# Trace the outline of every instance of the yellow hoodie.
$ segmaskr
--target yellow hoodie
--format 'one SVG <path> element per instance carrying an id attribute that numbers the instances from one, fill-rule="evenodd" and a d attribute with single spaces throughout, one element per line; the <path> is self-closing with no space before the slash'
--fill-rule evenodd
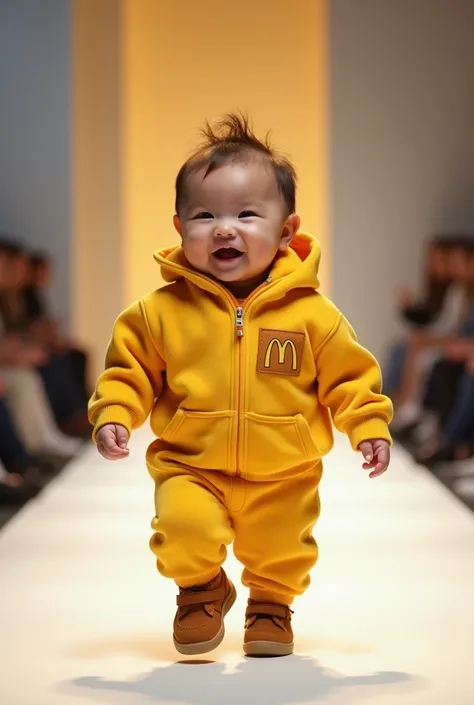
<path id="1" fill-rule="evenodd" d="M 106 423 L 122 424 L 129 432 L 143 424 L 151 412 L 151 427 L 157 438 L 148 449 L 147 462 L 151 473 L 176 465 L 237 475 L 249 480 L 281 479 L 297 473 L 329 452 L 333 444 L 331 414 L 336 428 L 347 435 L 355 451 L 362 441 L 379 437 L 391 442 L 388 425 L 392 417 L 391 401 L 381 394 L 381 373 L 375 358 L 358 343 L 350 325 L 332 303 L 317 291 L 320 247 L 310 235 L 299 233 L 288 250 L 278 256 L 267 280 L 240 305 L 223 285 L 192 269 L 179 246 L 154 254 L 167 285 L 141 298 L 118 317 L 106 357 L 106 369 L 100 377 L 88 410 L 95 437 L 98 429 Z"/>

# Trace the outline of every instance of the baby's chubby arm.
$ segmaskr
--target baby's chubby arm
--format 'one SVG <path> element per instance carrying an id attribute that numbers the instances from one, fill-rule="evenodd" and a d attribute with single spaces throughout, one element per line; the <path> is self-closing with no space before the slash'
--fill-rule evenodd
<path id="1" fill-rule="evenodd" d="M 391 438 L 388 427 L 392 419 L 393 411 L 392 403 L 382 392 L 382 377 L 379 365 L 371 353 L 360 345 L 352 328 L 345 318 L 339 312 L 333 328 L 314 352 L 317 370 L 318 386 L 318 396 L 321 403 L 330 409 L 336 428 L 347 435 L 354 450 L 361 452 L 365 460 L 364 469 L 371 470 L 370 477 L 376 477 L 384 472 L 389 465 Z"/>
<path id="2" fill-rule="evenodd" d="M 100 375 L 93 395 L 89 404 L 89 419 L 94 426 L 93 437 L 99 451 L 106 459 L 115 460 L 128 456 L 128 440 L 133 429 L 140 427 L 146 420 L 162 390 L 162 373 L 166 369 L 156 333 L 151 331 L 144 303 L 141 299 L 124 311 L 116 320 L 107 352 L 104 372 Z"/>

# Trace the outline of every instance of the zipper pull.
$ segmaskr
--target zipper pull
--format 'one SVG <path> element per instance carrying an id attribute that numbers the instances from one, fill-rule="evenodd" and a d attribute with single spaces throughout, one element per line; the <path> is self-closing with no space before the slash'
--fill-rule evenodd
<path id="1" fill-rule="evenodd" d="M 243 318 L 243 309 L 242 307 L 238 307 L 236 311 L 236 321 L 237 337 L 240 337 L 239 338 L 243 336 L 243 327 L 244 323 Z"/>

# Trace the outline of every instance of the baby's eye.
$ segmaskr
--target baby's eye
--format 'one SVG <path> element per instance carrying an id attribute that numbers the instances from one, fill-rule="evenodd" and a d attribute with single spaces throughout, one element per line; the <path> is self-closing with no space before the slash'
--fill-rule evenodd
<path id="1" fill-rule="evenodd" d="M 213 215 L 211 213 L 207 212 L 202 212 L 193 217 L 193 219 L 212 219 L 213 217 Z"/>
<path id="2" fill-rule="evenodd" d="M 243 218 L 256 217 L 256 213 L 254 211 L 248 210 L 244 210 L 246 211 L 242 211 L 239 215 L 239 218 Z"/>

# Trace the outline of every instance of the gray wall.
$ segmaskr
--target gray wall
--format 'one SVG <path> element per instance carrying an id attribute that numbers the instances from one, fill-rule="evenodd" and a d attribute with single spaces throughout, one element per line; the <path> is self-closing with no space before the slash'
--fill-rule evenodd
<path id="1" fill-rule="evenodd" d="M 70 54 L 69 37 L 70 5 L 68 0 L 0 0 L 0 231 L 7 231 L 35 247 L 45 248 L 53 252 L 57 263 L 54 291 L 54 297 L 59 315 L 67 317 L 69 310 L 70 156 L 69 152 L 70 90 Z"/>
<path id="2" fill-rule="evenodd" d="M 474 0 L 331 0 L 331 209 L 333 248 L 333 297 L 354 325 L 362 341 L 380 355 L 395 331 L 394 289 L 401 284 L 417 284 L 424 241 L 433 233 L 444 230 L 474 230 L 474 41 Z"/>

